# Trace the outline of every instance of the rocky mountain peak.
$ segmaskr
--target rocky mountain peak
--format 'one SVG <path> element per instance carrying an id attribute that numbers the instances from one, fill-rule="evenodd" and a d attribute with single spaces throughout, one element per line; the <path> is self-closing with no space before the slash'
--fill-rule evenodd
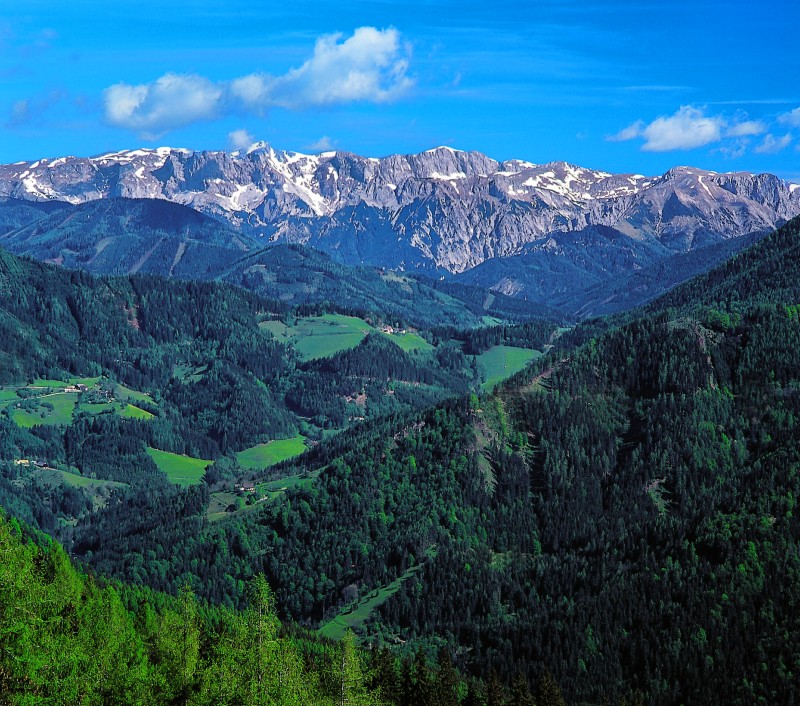
<path id="1" fill-rule="evenodd" d="M 90 158 L 66 157 L 0 166 L 0 197 L 38 201 L 59 200 L 76 204 L 113 197 L 164 199 L 182 204 L 240 229 L 245 235 L 274 242 L 301 242 L 326 251 L 341 262 L 440 272 L 461 272 L 491 258 L 520 254 L 528 244 L 546 241 L 551 235 L 603 224 L 640 239 L 650 239 L 678 252 L 706 244 L 774 228 L 800 212 L 800 190 L 770 174 L 719 173 L 681 165 L 657 177 L 634 174 L 613 174 L 560 161 L 540 164 L 518 159 L 499 162 L 483 154 L 442 146 L 421 153 L 371 158 L 337 150 L 314 154 L 278 150 L 262 141 L 240 151 L 195 151 L 166 147 L 117 151 Z"/>

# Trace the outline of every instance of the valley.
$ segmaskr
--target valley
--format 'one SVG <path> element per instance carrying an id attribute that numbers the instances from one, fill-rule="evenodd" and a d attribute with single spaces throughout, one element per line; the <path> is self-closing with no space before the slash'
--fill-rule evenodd
<path id="1" fill-rule="evenodd" d="M 442 648 L 452 653 L 466 690 L 493 677 L 508 685 L 519 671 L 530 685 L 553 679 L 569 702 L 711 703 L 723 696 L 732 704 L 791 697 L 800 631 L 795 612 L 799 527 L 792 498 L 800 494 L 797 451 L 798 388 L 798 220 L 719 252 L 722 263 L 636 309 L 578 322 L 519 308 L 521 301 L 374 269 L 361 270 L 360 308 L 332 304 L 329 293 L 354 291 L 335 262 L 291 246 L 280 251 L 331 283 L 282 298 L 219 280 L 148 274 L 97 275 L 0 252 L 0 504 L 10 516 L 59 540 L 78 563 L 98 576 L 177 596 L 187 585 L 208 610 L 247 610 L 249 584 L 262 575 L 273 589 L 282 620 L 317 639 L 353 640 L 376 649 L 390 646 L 399 660 L 430 660 Z M 295 276 L 260 261 L 260 283 Z M 383 295 L 395 298 L 392 312 L 378 308 Z"/>

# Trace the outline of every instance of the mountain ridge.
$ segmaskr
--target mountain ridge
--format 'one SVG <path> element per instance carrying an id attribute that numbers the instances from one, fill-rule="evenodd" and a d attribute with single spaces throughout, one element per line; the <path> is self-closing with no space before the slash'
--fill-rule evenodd
<path id="1" fill-rule="evenodd" d="M 771 231 L 800 212 L 800 190 L 772 174 L 720 173 L 680 165 L 655 178 L 637 174 L 614 174 L 560 162 L 536 164 L 522 160 L 497 161 L 481 153 L 439 147 L 418 154 L 363 157 L 340 150 L 313 155 L 277 150 L 266 143 L 257 143 L 248 150 L 229 152 L 161 148 L 117 151 L 91 158 L 63 157 L 0 166 L 0 197 L 37 201 L 63 200 L 75 204 L 112 196 L 165 199 L 187 206 L 232 226 L 256 241 L 300 243 L 322 250 L 344 264 L 364 264 L 447 276 L 468 270 L 490 259 L 522 254 L 526 247 L 558 233 L 578 231 L 591 226 L 610 226 L 633 238 L 657 243 L 677 254 L 751 233 Z"/>

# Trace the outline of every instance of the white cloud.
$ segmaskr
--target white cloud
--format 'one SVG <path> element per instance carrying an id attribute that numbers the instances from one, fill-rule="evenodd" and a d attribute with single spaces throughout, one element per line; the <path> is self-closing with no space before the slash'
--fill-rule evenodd
<path id="1" fill-rule="evenodd" d="M 245 150 L 255 143 L 255 137 L 245 129 L 239 129 L 228 133 L 229 144 L 233 150 Z"/>
<path id="2" fill-rule="evenodd" d="M 379 30 L 373 27 L 360 27 L 351 37 L 340 43 L 341 34 L 327 35 L 317 40 L 313 56 L 301 66 L 274 80 L 271 89 L 273 104 L 289 108 L 338 104 L 358 101 L 385 102 L 395 99 L 414 84 L 408 75 L 410 49 L 401 42 L 400 33 L 396 29 Z"/>
<path id="3" fill-rule="evenodd" d="M 134 86 L 122 83 L 107 88 L 104 92 L 106 118 L 113 125 L 134 130 L 146 137 L 156 137 L 169 130 L 195 122 L 218 117 L 223 89 L 204 77 L 196 75 L 181 75 L 169 73 L 152 83 Z"/>
<path id="4" fill-rule="evenodd" d="M 17 101 L 13 104 L 10 116 L 8 122 L 5 124 L 9 127 L 15 127 L 29 122 L 31 118 L 30 101 L 27 99 L 22 99 Z"/>
<path id="5" fill-rule="evenodd" d="M 392 28 L 382 30 L 372 27 L 360 27 L 348 38 L 335 34 L 322 36 L 316 42 L 312 56 L 299 67 L 277 77 L 258 72 L 215 84 L 203 76 L 168 73 L 150 84 L 134 85 L 120 83 L 105 89 L 104 96 L 106 119 L 113 125 L 134 130 L 145 136 L 156 135 L 197 121 L 211 119 L 226 113 L 262 113 L 272 107 L 299 109 L 363 101 L 381 103 L 396 99 L 411 88 L 413 81 L 409 76 L 410 47 L 402 41 L 400 33 Z"/>
<path id="6" fill-rule="evenodd" d="M 335 144 L 329 136 L 322 136 L 321 138 L 312 143 L 308 144 L 305 148 L 313 152 L 322 152 L 334 150 Z"/>
<path id="7" fill-rule="evenodd" d="M 643 120 L 638 120 L 616 134 L 605 138 L 609 141 L 628 141 L 641 136 L 645 124 Z"/>
<path id="8" fill-rule="evenodd" d="M 646 140 L 641 150 L 659 152 L 677 150 L 695 149 L 720 140 L 725 122 L 721 117 L 713 117 L 707 116 L 700 110 L 691 106 L 682 106 L 674 115 L 660 117 L 644 127 L 641 134 Z"/>
<path id="9" fill-rule="evenodd" d="M 610 141 L 626 141 L 639 138 L 643 140 L 641 149 L 645 151 L 658 152 L 693 149 L 716 143 L 722 143 L 718 151 L 732 158 L 741 157 L 748 147 L 748 138 L 765 134 L 769 129 L 769 123 L 763 120 L 750 120 L 744 112 L 731 117 L 719 115 L 707 115 L 704 109 L 691 106 L 681 106 L 673 115 L 661 116 L 649 123 L 639 120 L 626 127 L 616 134 L 605 138 Z"/>
<path id="10" fill-rule="evenodd" d="M 778 118 L 779 122 L 783 124 L 789 125 L 795 127 L 800 127 L 800 107 L 787 113 L 781 114 Z"/>
<path id="11" fill-rule="evenodd" d="M 720 146 L 717 151 L 729 159 L 738 159 L 745 155 L 750 144 L 750 140 L 749 137 L 740 137 Z"/>
<path id="12" fill-rule="evenodd" d="M 229 83 L 229 91 L 232 97 L 241 102 L 246 109 L 259 113 L 265 108 L 269 106 L 271 102 L 270 96 L 272 79 L 265 75 L 253 74 L 235 79 Z"/>
<path id="13" fill-rule="evenodd" d="M 761 121 L 754 120 L 752 121 L 745 121 L 737 123 L 729 127 L 725 132 L 725 137 L 742 137 L 759 135 L 767 132 L 767 125 Z"/>
<path id="14" fill-rule="evenodd" d="M 765 154 L 775 154 L 786 148 L 792 142 L 792 135 L 788 133 L 779 137 L 774 136 L 771 133 L 766 135 L 761 143 L 755 148 L 755 152 Z"/>

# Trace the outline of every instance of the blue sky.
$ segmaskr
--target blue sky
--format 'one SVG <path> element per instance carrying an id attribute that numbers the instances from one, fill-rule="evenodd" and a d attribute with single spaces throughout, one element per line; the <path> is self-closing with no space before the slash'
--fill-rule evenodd
<path id="1" fill-rule="evenodd" d="M 673 165 L 689 164 L 719 171 L 768 171 L 800 183 L 800 59 L 795 35 L 800 23 L 800 4 L 794 0 L 731 1 L 595 0 L 485 0 L 377 2 L 299 0 L 268 2 L 163 0 L 54 2 L 0 2 L 0 163 L 74 154 L 91 155 L 120 149 L 166 145 L 196 149 L 231 149 L 262 139 L 281 149 L 304 151 L 342 149 L 369 156 L 415 152 L 443 144 L 483 152 L 497 159 L 521 158 L 538 163 L 560 160 L 614 172 L 661 173 Z"/>

